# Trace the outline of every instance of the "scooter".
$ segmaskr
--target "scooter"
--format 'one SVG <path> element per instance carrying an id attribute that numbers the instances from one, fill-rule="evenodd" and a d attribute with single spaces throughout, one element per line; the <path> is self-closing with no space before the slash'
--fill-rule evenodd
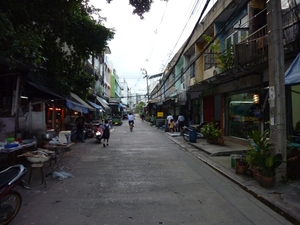
<path id="1" fill-rule="evenodd" d="M 22 202 L 22 198 L 19 192 L 12 190 L 18 185 L 19 185 L 26 189 L 31 189 L 22 179 L 25 175 L 27 173 L 27 169 L 21 164 L 17 164 L 9 167 L 1 171 L 0 172 L 0 225 L 5 225 L 12 221 L 16 216 L 20 209 Z"/>
<path id="2" fill-rule="evenodd" d="M 189 142 L 190 138 L 190 132 L 195 131 L 195 129 L 194 129 L 190 127 L 184 126 L 183 129 L 182 133 L 183 139 L 188 142 Z M 204 138 L 204 136 L 201 132 L 201 130 L 201 129 L 205 124 L 206 126 L 206 122 L 202 122 L 200 125 L 196 126 L 196 132 L 196 139 L 200 139 Z M 197 132 L 198 131 L 200 131 L 200 132 Z"/>
<path id="3" fill-rule="evenodd" d="M 96 128 L 94 132 L 95 133 L 95 137 L 98 143 L 101 143 L 102 138 L 103 134 L 103 129 L 100 123 L 98 124 L 94 124 L 94 125 Z"/>
<path id="4" fill-rule="evenodd" d="M 85 129 L 85 133 L 84 136 L 85 134 L 85 139 L 88 138 L 93 138 L 94 136 L 94 131 L 91 126 L 92 125 L 86 125 L 84 131 Z"/>

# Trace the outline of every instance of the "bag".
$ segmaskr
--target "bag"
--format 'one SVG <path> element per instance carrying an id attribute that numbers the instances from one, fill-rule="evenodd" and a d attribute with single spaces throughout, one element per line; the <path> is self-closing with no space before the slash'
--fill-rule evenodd
<path id="1" fill-rule="evenodd" d="M 109 134 L 110 132 L 109 125 L 104 125 L 103 135 L 105 135 L 105 136 Z"/>

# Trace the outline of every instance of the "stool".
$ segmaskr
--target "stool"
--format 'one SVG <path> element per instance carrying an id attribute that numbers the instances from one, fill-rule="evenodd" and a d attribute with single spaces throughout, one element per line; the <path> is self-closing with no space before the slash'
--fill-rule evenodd
<path id="1" fill-rule="evenodd" d="M 44 182 L 46 188 L 46 182 L 44 168 L 44 163 L 35 163 L 31 164 L 31 166 L 30 171 L 28 184 L 30 184 L 31 183 L 33 170 L 33 169 L 37 168 L 35 169 L 40 169 L 41 175 L 41 180 L 43 185 Z"/>

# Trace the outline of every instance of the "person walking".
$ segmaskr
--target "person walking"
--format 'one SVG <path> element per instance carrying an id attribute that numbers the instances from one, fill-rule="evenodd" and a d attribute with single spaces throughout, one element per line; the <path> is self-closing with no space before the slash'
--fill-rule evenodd
<path id="1" fill-rule="evenodd" d="M 84 117 L 80 115 L 76 120 L 75 122 L 76 126 L 77 138 L 78 139 L 82 142 L 84 143 L 85 142 L 84 139 L 84 127 L 85 121 Z"/>
<path id="2" fill-rule="evenodd" d="M 175 128 L 175 124 L 173 119 L 171 119 L 169 126 L 169 132 L 173 133 Z"/>
<path id="3" fill-rule="evenodd" d="M 109 145 L 110 134 L 110 130 L 111 128 L 109 124 L 107 118 L 104 123 L 106 123 L 103 126 L 103 137 L 102 135 L 103 143 L 103 147 L 105 147 Z"/>
<path id="4" fill-rule="evenodd" d="M 143 112 L 141 115 L 142 122 L 144 122 L 145 116 Z"/>
<path id="5" fill-rule="evenodd" d="M 166 125 L 167 129 L 169 129 L 171 120 L 173 119 L 174 121 L 173 115 L 172 117 L 171 113 L 169 113 L 166 119 Z M 166 131 L 167 131 L 167 130 L 166 129 Z"/>
<path id="6" fill-rule="evenodd" d="M 179 130 L 181 133 L 182 135 L 184 124 L 185 118 L 184 117 L 181 113 L 178 117 L 178 122 Z"/>

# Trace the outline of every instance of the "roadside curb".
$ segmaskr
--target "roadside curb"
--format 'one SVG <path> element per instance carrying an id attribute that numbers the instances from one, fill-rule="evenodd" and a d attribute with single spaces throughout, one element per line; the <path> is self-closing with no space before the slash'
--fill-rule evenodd
<path id="1" fill-rule="evenodd" d="M 210 159 L 209 160 L 209 156 L 213 156 L 209 152 L 192 143 L 186 142 L 186 144 L 191 146 L 196 149 L 207 154 L 207 157 L 203 155 L 189 149 L 179 141 L 178 141 L 171 136 L 164 132 L 165 137 L 166 136 L 181 147 L 186 151 L 193 155 L 206 164 L 217 171 L 224 176 L 232 181 L 238 185 L 243 189 L 252 195 L 261 202 L 269 207 L 280 215 L 282 216 L 292 223 L 298 225 L 300 225 L 300 221 L 299 212 L 294 211 L 292 206 L 286 205 L 289 203 L 285 202 L 279 201 L 274 198 L 268 197 L 271 195 L 277 193 L 271 189 L 266 189 L 258 188 L 256 182 L 252 179 L 247 179 L 247 177 L 243 177 L 236 175 L 231 171 L 227 168 L 220 164 Z"/>

